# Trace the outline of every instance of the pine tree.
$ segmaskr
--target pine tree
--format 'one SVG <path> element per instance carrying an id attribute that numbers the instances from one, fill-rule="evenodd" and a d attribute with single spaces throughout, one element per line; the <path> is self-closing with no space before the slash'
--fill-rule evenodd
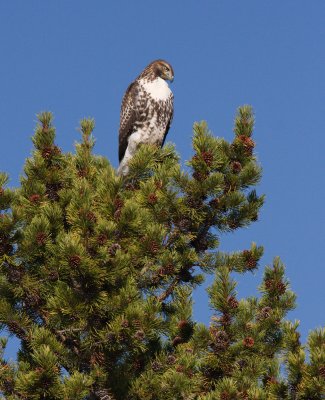
<path id="1" fill-rule="evenodd" d="M 93 119 L 81 120 L 82 141 L 76 145 L 76 154 L 64 154 L 55 143 L 55 130 L 50 112 L 41 113 L 33 138 L 34 152 L 26 162 L 20 188 L 12 190 L 7 187 L 8 176 L 0 174 L 0 327 L 21 340 L 16 363 L 4 358 L 7 337 L 0 339 L 0 388 L 3 398 L 10 400 L 82 400 L 155 400 L 306 399 L 325 399 L 325 329 L 312 331 L 306 345 L 301 345 L 297 322 L 286 321 L 286 313 L 295 307 L 295 297 L 284 274 L 284 266 L 278 257 L 265 269 L 259 297 L 237 298 L 235 277 L 258 269 L 264 248 L 253 243 L 250 248 L 226 254 L 218 249 L 223 232 L 235 231 L 256 221 L 264 199 L 253 188 L 261 179 L 261 169 L 254 154 L 255 143 L 252 138 L 254 120 L 251 107 L 240 107 L 235 120 L 234 139 L 231 143 L 213 136 L 204 122 L 194 124 L 193 156 L 183 171 L 175 150 L 170 144 L 161 149 L 143 145 L 133 159 L 127 177 L 119 177 L 106 158 L 94 155 Z M 208 291 L 213 312 L 209 327 L 192 318 L 192 294 L 207 274 L 215 274 L 215 279 Z"/>

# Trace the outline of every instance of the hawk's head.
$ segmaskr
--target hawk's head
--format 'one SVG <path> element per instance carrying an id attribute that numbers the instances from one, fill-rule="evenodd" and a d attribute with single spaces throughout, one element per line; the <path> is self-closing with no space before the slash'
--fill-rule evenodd
<path id="1" fill-rule="evenodd" d="M 159 77 L 165 80 L 168 80 L 172 82 L 174 78 L 174 72 L 172 66 L 167 62 L 163 60 L 156 60 L 152 62 L 145 68 L 145 69 L 141 75 L 142 76 L 150 77 L 152 79 Z"/>

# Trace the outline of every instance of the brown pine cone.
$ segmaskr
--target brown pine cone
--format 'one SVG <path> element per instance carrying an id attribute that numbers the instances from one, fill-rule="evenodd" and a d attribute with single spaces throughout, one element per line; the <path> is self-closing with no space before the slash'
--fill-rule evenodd
<path id="1" fill-rule="evenodd" d="M 242 167 L 241 163 L 238 161 L 233 161 L 231 165 L 232 171 L 235 173 L 237 173 L 241 171 Z"/>
<path id="2" fill-rule="evenodd" d="M 155 186 L 158 190 L 162 188 L 163 186 L 163 181 L 161 180 L 155 180 Z"/>
<path id="3" fill-rule="evenodd" d="M 160 247 L 158 243 L 155 241 L 151 241 L 149 244 L 149 251 L 154 254 L 158 252 Z"/>
<path id="4" fill-rule="evenodd" d="M 97 254 L 97 252 L 96 248 L 92 246 L 88 246 L 87 249 L 88 254 L 92 257 L 95 257 Z"/>
<path id="5" fill-rule="evenodd" d="M 48 146 L 46 147 L 44 147 L 41 152 L 43 158 L 46 159 L 50 159 L 52 155 L 52 147 Z"/>
<path id="6" fill-rule="evenodd" d="M 81 257 L 78 255 L 73 255 L 69 257 L 69 261 L 68 261 L 70 266 L 76 268 L 80 266 L 81 261 Z"/>
<path id="7" fill-rule="evenodd" d="M 109 254 L 113 257 L 115 256 L 117 251 L 121 249 L 121 246 L 117 243 L 113 243 L 109 248 L 108 250 Z"/>
<path id="8" fill-rule="evenodd" d="M 124 319 L 121 323 L 122 328 L 128 328 L 129 327 L 129 323 L 128 320 Z"/>
<path id="9" fill-rule="evenodd" d="M 111 332 L 109 332 L 106 336 L 108 342 L 111 343 L 115 343 L 117 338 L 115 333 Z"/>
<path id="10" fill-rule="evenodd" d="M 153 361 L 151 367 L 152 365 L 152 369 L 155 373 L 156 372 L 160 371 L 162 367 L 161 363 L 160 363 L 157 361 Z"/>
<path id="11" fill-rule="evenodd" d="M 231 321 L 231 315 L 227 313 L 225 313 L 220 317 L 220 321 L 221 325 L 226 326 L 230 325 Z"/>
<path id="12" fill-rule="evenodd" d="M 9 243 L 5 242 L 7 241 L 1 241 L 0 239 L 0 255 L 8 254 L 9 256 L 13 250 L 13 246 Z"/>
<path id="13" fill-rule="evenodd" d="M 14 389 L 14 381 L 12 377 L 5 377 L 7 378 L 3 378 L 2 384 L 5 392 L 11 394 L 13 393 Z"/>
<path id="14" fill-rule="evenodd" d="M 57 281 L 59 277 L 59 275 L 57 271 L 50 271 L 48 274 L 48 279 L 51 281 Z"/>
<path id="15" fill-rule="evenodd" d="M 136 339 L 141 341 L 145 339 L 145 335 L 144 331 L 140 329 L 141 330 L 137 330 L 134 335 L 134 336 Z"/>
<path id="16" fill-rule="evenodd" d="M 169 275 L 173 274 L 175 272 L 175 268 L 173 264 L 169 263 L 170 264 L 167 264 L 164 268 L 166 274 Z"/>
<path id="17" fill-rule="evenodd" d="M 158 199 L 157 195 L 155 193 L 151 193 L 149 194 L 147 199 L 148 203 L 152 205 L 156 203 Z"/>
<path id="18" fill-rule="evenodd" d="M 52 154 L 55 156 L 59 155 L 61 154 L 61 150 L 58 146 L 54 145 L 52 150 Z"/>
<path id="19" fill-rule="evenodd" d="M 88 173 L 87 169 L 85 168 L 81 169 L 79 169 L 78 168 L 77 173 L 80 178 L 86 177 Z"/>
<path id="20" fill-rule="evenodd" d="M 278 293 L 279 294 L 281 295 L 285 293 L 286 289 L 286 285 L 282 282 L 278 282 L 276 285 L 276 289 Z"/>
<path id="21" fill-rule="evenodd" d="M 254 346 L 254 342 L 255 343 L 253 338 L 251 337 L 247 337 L 243 339 L 243 344 L 245 347 L 250 348 Z"/>
<path id="22" fill-rule="evenodd" d="M 234 309 L 238 308 L 239 303 L 237 299 L 233 296 L 229 296 L 227 300 L 228 304 L 230 307 L 230 308 Z"/>
<path id="23" fill-rule="evenodd" d="M 104 245 L 108 239 L 108 238 L 106 234 L 101 234 L 99 235 L 98 235 L 97 239 L 97 243 L 100 245 Z"/>
<path id="24" fill-rule="evenodd" d="M 139 359 L 138 359 L 133 362 L 133 366 L 136 371 L 140 370 L 142 368 L 143 362 Z"/>
<path id="25" fill-rule="evenodd" d="M 172 365 L 175 364 L 176 360 L 177 360 L 175 356 L 174 355 L 170 355 L 167 357 L 167 361 L 168 365 Z"/>
<path id="26" fill-rule="evenodd" d="M 210 167 L 212 164 L 214 159 L 213 155 L 211 151 L 205 151 L 207 152 L 202 152 L 201 155 L 202 158 L 206 164 L 206 165 Z"/>
<path id="27" fill-rule="evenodd" d="M 85 216 L 88 221 L 91 222 L 96 222 L 97 219 L 95 214 L 91 211 L 88 211 Z"/>
<path id="28" fill-rule="evenodd" d="M 249 257 L 251 258 L 247 259 L 247 268 L 250 270 L 254 269 L 257 265 L 257 260 L 253 257 Z"/>
<path id="29" fill-rule="evenodd" d="M 124 201 L 119 197 L 117 197 L 114 201 L 114 205 L 115 209 L 119 209 L 123 207 L 124 203 Z"/>
<path id="30" fill-rule="evenodd" d="M 272 312 L 272 308 L 268 306 L 266 306 L 262 308 L 259 313 L 257 317 L 260 320 L 264 320 L 270 317 L 270 316 Z"/>
<path id="31" fill-rule="evenodd" d="M 247 366 L 247 362 L 245 360 L 241 359 L 237 361 L 237 363 L 240 369 L 241 370 Z"/>
<path id="32" fill-rule="evenodd" d="M 14 266 L 11 266 L 7 272 L 8 280 L 11 283 L 19 283 L 21 280 L 24 274 L 23 270 Z"/>
<path id="33" fill-rule="evenodd" d="M 217 351 L 221 351 L 226 349 L 229 345 L 229 338 L 228 334 L 224 331 L 222 330 L 218 330 L 214 328 L 212 328 L 211 327 L 210 332 L 213 338 L 213 348 Z"/>
<path id="34" fill-rule="evenodd" d="M 231 395 L 226 391 L 223 391 L 220 395 L 220 400 L 229 400 L 231 399 Z"/>
<path id="35" fill-rule="evenodd" d="M 182 337 L 178 336 L 177 336 L 173 339 L 172 344 L 174 347 L 175 347 L 183 342 L 183 341 Z"/>
<path id="36" fill-rule="evenodd" d="M 247 392 L 248 391 L 240 391 L 242 392 L 238 392 L 238 396 L 239 395 L 241 400 L 249 400 L 249 396 Z"/>
<path id="37" fill-rule="evenodd" d="M 257 265 L 257 261 L 250 250 L 244 250 L 243 253 L 242 253 L 245 259 L 246 266 L 248 270 L 250 270 L 254 269 Z"/>
<path id="38" fill-rule="evenodd" d="M 38 232 L 36 235 L 36 241 L 39 246 L 43 246 L 46 242 L 47 236 L 47 234 L 43 232 Z"/>
<path id="39" fill-rule="evenodd" d="M 122 208 L 118 208 L 114 213 L 114 218 L 115 220 L 119 220 L 121 215 L 122 210 L 120 209 Z"/>
<path id="40" fill-rule="evenodd" d="M 185 340 L 187 340 L 191 335 L 193 331 L 193 326 L 191 322 L 187 320 L 181 320 L 180 322 L 179 320 L 178 327 L 180 336 Z"/>
<path id="41" fill-rule="evenodd" d="M 47 124 L 43 124 L 42 128 L 42 132 L 44 133 L 48 133 L 49 131 L 49 126 Z"/>
<path id="42" fill-rule="evenodd" d="M 251 155 L 254 147 L 255 147 L 255 143 L 250 137 L 243 135 L 239 135 L 237 138 L 239 142 L 243 145 L 247 154 L 247 155 Z"/>
<path id="43" fill-rule="evenodd" d="M 186 199 L 186 203 L 189 207 L 194 208 L 200 208 L 203 204 L 201 199 L 197 199 L 190 197 L 189 197 Z"/>
<path id="44" fill-rule="evenodd" d="M 191 220 L 187 218 L 184 218 L 180 219 L 177 223 L 178 228 L 182 231 L 185 231 L 189 229 L 191 225 Z"/>
<path id="45" fill-rule="evenodd" d="M 61 154 L 61 150 L 58 146 L 54 145 L 55 146 L 48 146 L 43 148 L 41 152 L 43 158 L 47 160 L 49 160 L 54 156 L 60 155 Z"/>
<path id="46" fill-rule="evenodd" d="M 271 290 L 271 289 L 274 285 L 274 281 L 271 279 L 266 279 L 264 283 L 265 287 L 267 290 Z"/>
<path id="47" fill-rule="evenodd" d="M 33 194 L 29 197 L 29 201 L 36 204 L 37 203 L 39 203 L 41 196 L 38 194 Z"/>
<path id="48" fill-rule="evenodd" d="M 318 371 L 320 376 L 325 379 L 325 365 L 323 365 L 319 367 Z"/>
<path id="49" fill-rule="evenodd" d="M 197 241 L 195 241 L 195 249 L 200 252 L 203 252 L 207 250 L 209 246 L 208 240 L 204 237 Z"/>
<path id="50" fill-rule="evenodd" d="M 215 343 L 214 348 L 217 350 L 225 350 L 229 345 L 229 340 L 228 336 L 225 331 L 220 331 L 215 334 Z"/>
<path id="51" fill-rule="evenodd" d="M 62 188 L 62 185 L 58 183 L 48 183 L 50 184 L 46 184 L 46 194 L 49 199 L 53 201 L 57 201 L 59 198 L 59 196 L 57 192 Z"/>
<path id="52" fill-rule="evenodd" d="M 228 224 L 229 228 L 233 230 L 239 228 L 239 222 L 233 219 L 230 219 L 228 222 Z"/>
<path id="53" fill-rule="evenodd" d="M 27 293 L 25 297 L 25 301 L 27 306 L 30 307 L 36 307 L 41 304 L 41 299 L 39 293 L 38 294 L 35 290 L 34 292 Z"/>
<path id="54" fill-rule="evenodd" d="M 220 198 L 212 198 L 214 199 L 210 200 L 209 204 L 212 208 L 217 209 L 219 207 L 220 203 Z"/>
<path id="55" fill-rule="evenodd" d="M 184 372 L 184 366 L 180 365 L 177 365 L 175 368 L 176 371 L 180 373 Z"/>
<path id="56" fill-rule="evenodd" d="M 186 320 L 182 320 L 180 321 L 179 321 L 178 325 L 178 329 L 183 330 L 181 329 L 186 329 L 190 323 L 188 323 L 190 322 Z"/>
<path id="57" fill-rule="evenodd" d="M 251 251 L 249 250 L 243 250 L 243 252 L 242 253 L 245 259 L 249 258 L 251 255 Z"/>
<path id="58" fill-rule="evenodd" d="M 194 179 L 198 181 L 202 181 L 206 179 L 208 175 L 208 174 L 203 172 L 195 171 L 192 175 Z"/>

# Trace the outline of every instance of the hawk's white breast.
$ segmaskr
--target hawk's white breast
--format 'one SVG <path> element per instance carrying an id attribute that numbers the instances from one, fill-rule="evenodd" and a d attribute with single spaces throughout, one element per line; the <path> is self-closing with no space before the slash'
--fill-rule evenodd
<path id="1" fill-rule="evenodd" d="M 143 80 L 142 84 L 143 88 L 154 100 L 159 101 L 163 101 L 167 100 L 170 96 L 171 95 L 171 91 L 166 81 L 159 77 L 152 81 Z"/>

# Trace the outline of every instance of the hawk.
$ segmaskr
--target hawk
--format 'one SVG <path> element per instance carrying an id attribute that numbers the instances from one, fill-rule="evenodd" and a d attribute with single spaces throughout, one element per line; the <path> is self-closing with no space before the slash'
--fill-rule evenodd
<path id="1" fill-rule="evenodd" d="M 140 144 L 154 144 L 159 146 L 163 145 L 167 134 L 169 130 L 173 115 L 173 95 L 166 81 L 173 81 L 174 73 L 172 66 L 164 60 L 157 60 L 150 63 L 132 83 L 128 87 L 122 101 L 120 118 L 119 139 L 119 163 L 118 174 L 125 175 L 128 173 L 128 163 L 134 155 Z"/>

